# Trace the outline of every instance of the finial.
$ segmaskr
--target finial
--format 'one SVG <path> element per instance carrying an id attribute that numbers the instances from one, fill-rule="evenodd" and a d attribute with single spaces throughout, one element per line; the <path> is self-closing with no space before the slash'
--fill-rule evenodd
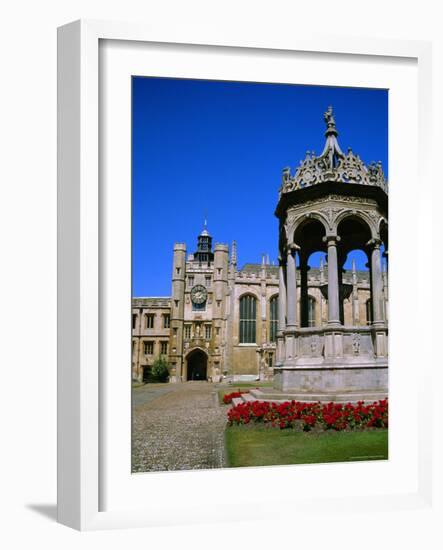
<path id="1" fill-rule="evenodd" d="M 237 244 L 235 240 L 232 241 L 231 254 L 231 263 L 232 265 L 236 265 L 237 263 Z"/>
<path id="2" fill-rule="evenodd" d="M 329 106 L 327 111 L 324 114 L 324 120 L 327 126 L 325 133 L 326 141 L 323 151 L 319 158 L 323 159 L 327 164 L 329 169 L 333 169 L 337 166 L 339 159 L 343 159 L 345 155 L 344 155 L 339 146 L 337 139 L 338 133 L 336 129 L 332 106 Z"/>
<path id="3" fill-rule="evenodd" d="M 206 212 L 205 214 L 204 221 L 204 225 L 203 229 L 200 234 L 200 236 L 210 237 L 210 235 L 207 229 L 207 221 Z"/>
<path id="4" fill-rule="evenodd" d="M 337 130 L 336 129 L 335 120 L 332 106 L 329 106 L 327 110 L 324 114 L 324 120 L 326 124 L 326 130 L 325 135 L 326 137 L 331 136 L 337 136 L 338 134 Z"/>
<path id="5" fill-rule="evenodd" d="M 290 180 L 291 178 L 291 174 L 290 167 L 285 167 L 282 172 L 282 185 L 283 185 L 287 184 Z"/>
<path id="6" fill-rule="evenodd" d="M 335 120 L 333 114 L 333 107 L 330 105 L 327 110 L 324 114 L 324 119 L 327 125 L 327 128 L 334 127 L 335 127 Z"/>
<path id="7" fill-rule="evenodd" d="M 355 273 L 356 273 L 356 266 L 355 259 L 352 259 L 352 272 Z"/>

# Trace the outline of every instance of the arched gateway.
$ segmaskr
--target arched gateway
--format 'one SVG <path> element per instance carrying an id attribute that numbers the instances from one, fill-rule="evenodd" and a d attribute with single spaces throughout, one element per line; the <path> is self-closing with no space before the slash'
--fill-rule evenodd
<path id="1" fill-rule="evenodd" d="M 324 115 L 326 126 L 326 143 L 322 154 L 318 157 L 308 152 L 293 176 L 288 168 L 284 169 L 276 215 L 280 220 L 279 239 L 279 310 L 277 360 L 274 372 L 274 388 L 310 399 L 365 399 L 387 396 L 388 382 L 388 331 L 385 305 L 387 288 L 383 279 L 388 276 L 382 272 L 382 250 L 387 259 L 388 233 L 388 206 L 387 183 L 380 163 L 365 164 L 350 148 L 346 155 L 340 150 L 332 107 Z M 352 285 L 343 283 L 344 264 L 349 253 L 356 249 L 362 250 L 368 258 L 370 286 L 370 314 L 366 327 L 354 321 L 345 325 L 343 302 L 352 299 Z M 327 253 L 326 279 L 320 290 L 327 302 L 327 323 L 315 327 L 309 322 L 308 259 L 315 252 Z M 297 302 L 298 293 L 301 299 L 299 309 Z"/>
<path id="2" fill-rule="evenodd" d="M 187 381 L 196 381 L 207 380 L 207 354 L 203 351 L 199 349 L 195 349 L 188 354 L 186 358 L 187 364 Z"/>

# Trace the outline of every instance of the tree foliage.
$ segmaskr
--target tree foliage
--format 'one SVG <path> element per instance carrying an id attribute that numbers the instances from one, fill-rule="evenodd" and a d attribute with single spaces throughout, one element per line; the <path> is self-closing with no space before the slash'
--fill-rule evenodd
<path id="1" fill-rule="evenodd" d="M 169 376 L 168 363 L 164 357 L 159 356 L 154 362 L 152 367 L 151 374 L 155 381 L 161 382 L 165 382 L 168 380 Z"/>

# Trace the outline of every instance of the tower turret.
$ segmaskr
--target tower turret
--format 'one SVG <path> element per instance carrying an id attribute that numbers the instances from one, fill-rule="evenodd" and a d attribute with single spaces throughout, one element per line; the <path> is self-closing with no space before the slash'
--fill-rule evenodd
<path id="1" fill-rule="evenodd" d="M 222 373 L 218 370 L 225 361 L 227 350 L 225 349 L 226 335 L 226 297 L 228 293 L 228 279 L 229 249 L 227 244 L 216 244 L 214 250 L 214 271 L 213 318 L 214 335 L 213 339 L 214 351 L 213 361 L 214 369 L 214 375 L 218 376 Z"/>
<path id="2" fill-rule="evenodd" d="M 197 250 L 194 255 L 194 261 L 201 263 L 209 263 L 213 260 L 214 256 L 212 249 L 212 238 L 207 229 L 207 223 L 205 219 L 204 223 L 204 227 L 198 238 Z"/>
<path id="3" fill-rule="evenodd" d="M 171 330 L 169 348 L 169 359 L 172 371 L 171 376 L 178 382 L 182 382 L 182 358 L 183 336 L 183 325 L 184 313 L 185 291 L 186 261 L 186 245 L 183 243 L 174 243 L 172 283 L 171 320 Z"/>
<path id="4" fill-rule="evenodd" d="M 237 244 L 235 240 L 232 241 L 231 252 L 231 265 L 235 266 L 236 268 L 237 264 Z"/>

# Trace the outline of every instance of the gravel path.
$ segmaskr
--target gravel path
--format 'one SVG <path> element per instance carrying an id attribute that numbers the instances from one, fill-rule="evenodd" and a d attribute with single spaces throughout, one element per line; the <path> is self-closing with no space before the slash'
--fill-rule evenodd
<path id="1" fill-rule="evenodd" d="M 140 406 L 148 403 L 168 393 L 175 391 L 177 388 L 177 384 L 148 384 L 137 388 L 133 390 L 132 395 L 132 405 L 134 410 Z"/>
<path id="2" fill-rule="evenodd" d="M 132 442 L 133 472 L 208 469 L 224 467 L 224 430 L 226 423 L 226 410 L 218 402 L 215 384 L 204 382 L 189 382 L 181 384 L 158 385 L 150 384 L 133 390 L 133 427 Z"/>

